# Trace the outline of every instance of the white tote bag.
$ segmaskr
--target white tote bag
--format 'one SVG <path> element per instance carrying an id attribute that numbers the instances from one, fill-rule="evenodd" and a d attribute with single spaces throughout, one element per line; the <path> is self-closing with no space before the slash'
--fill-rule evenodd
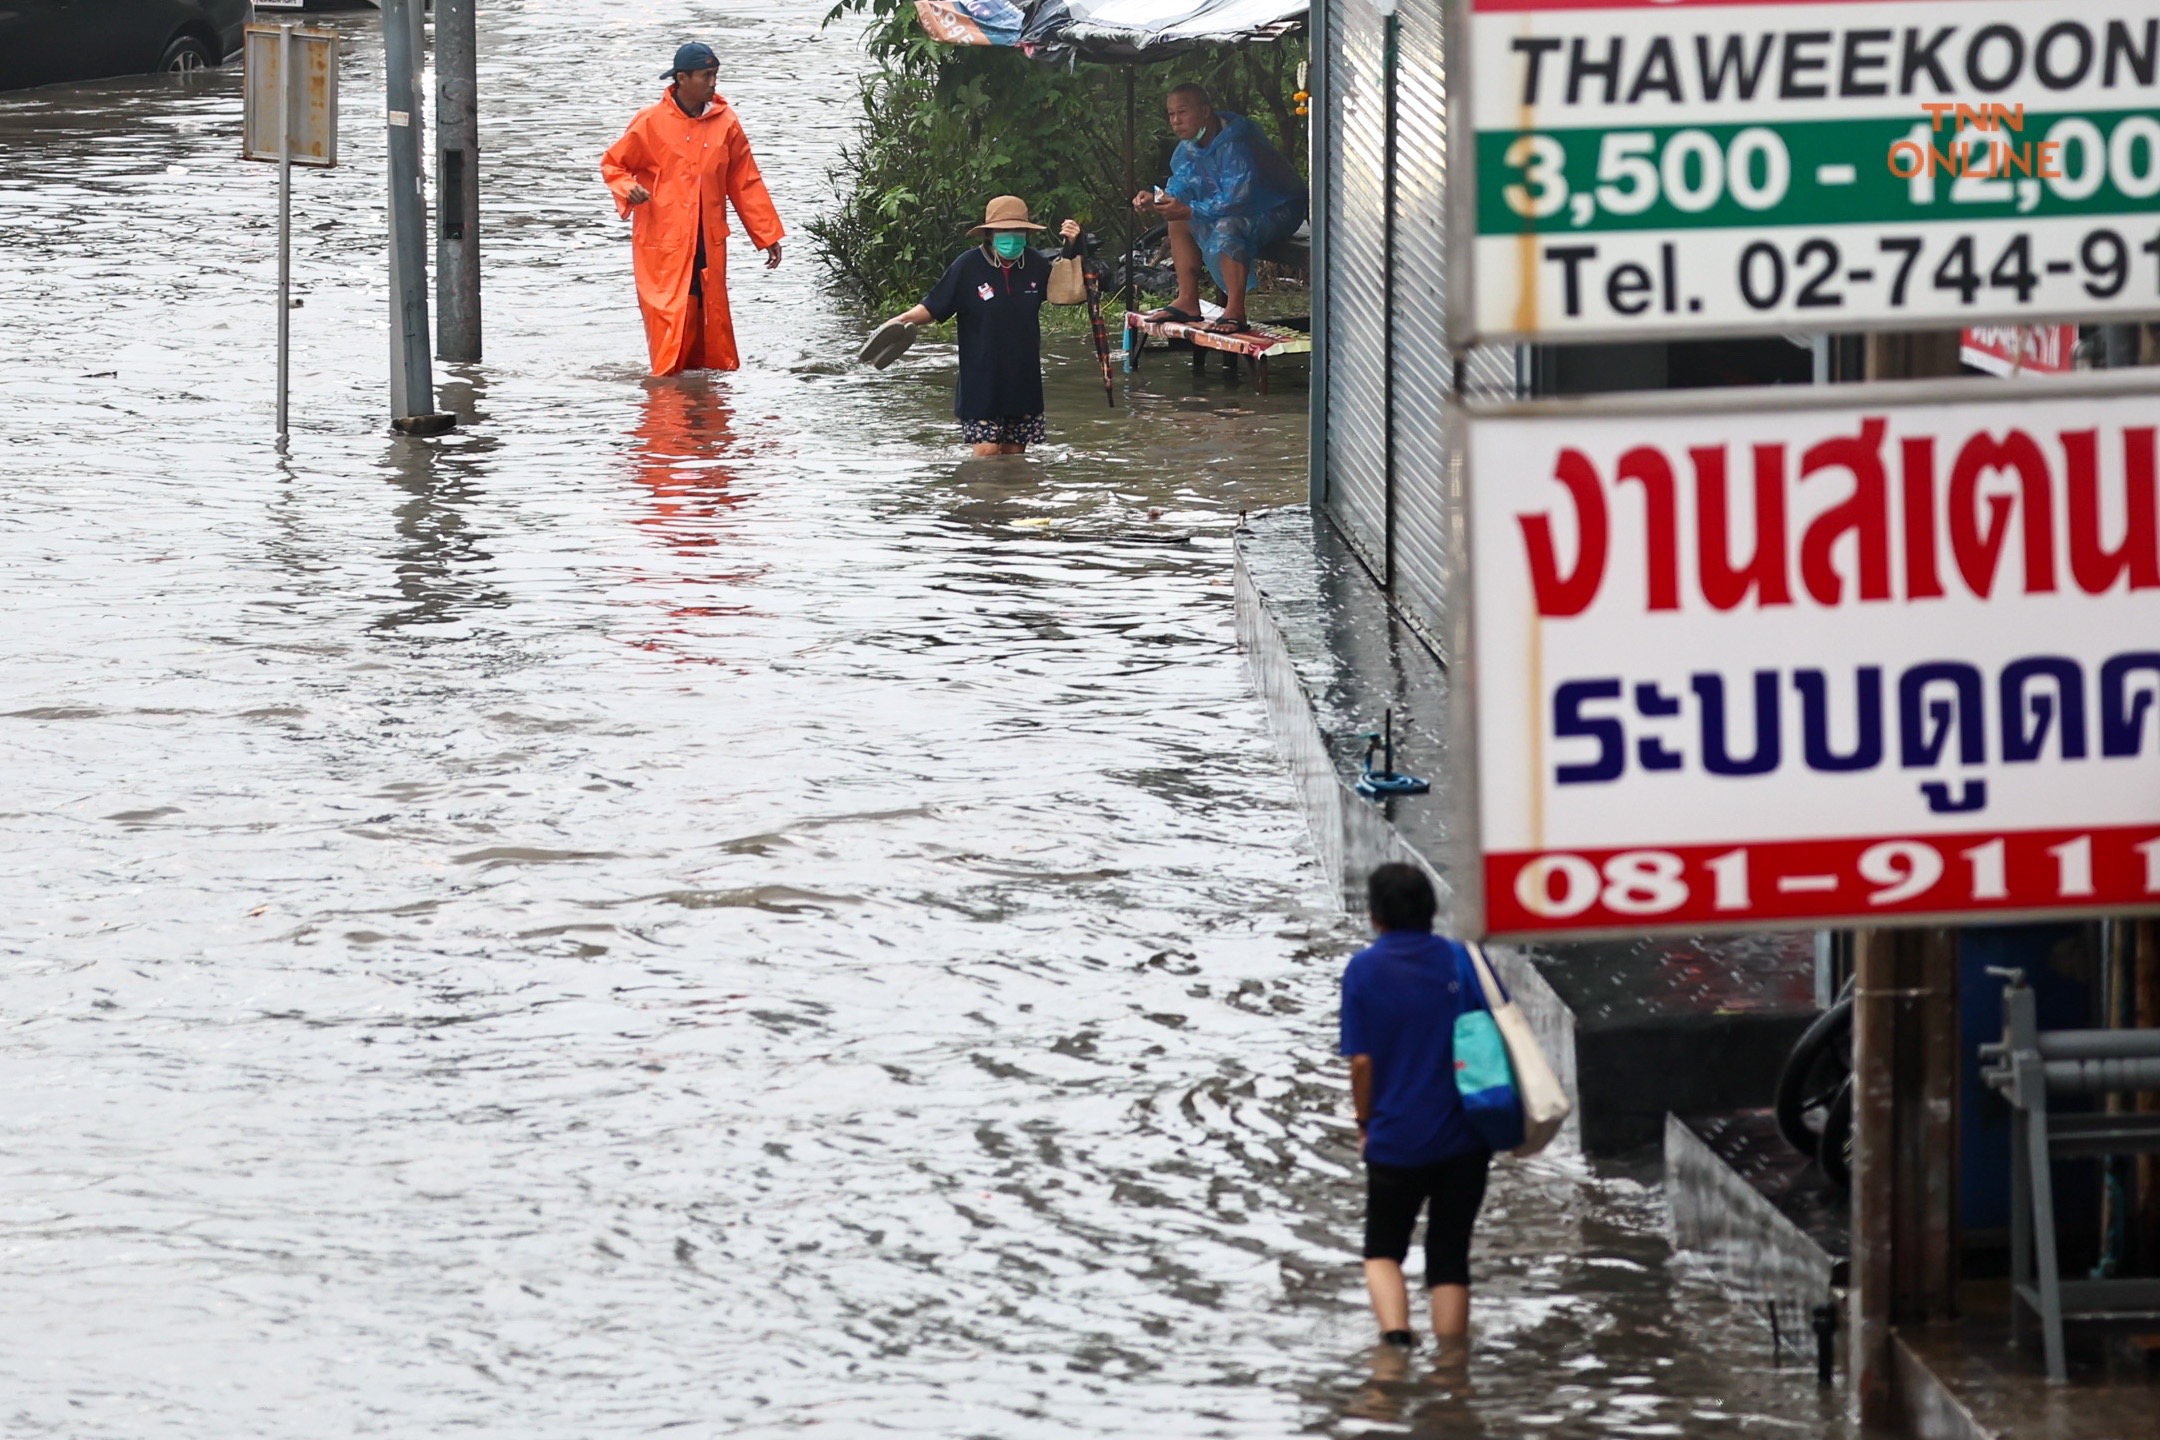
<path id="1" fill-rule="evenodd" d="M 1493 1020 L 1505 1044 L 1524 1114 L 1525 1140 L 1512 1154 L 1522 1159 L 1533 1155 L 1545 1148 L 1558 1132 L 1573 1107 L 1523 1013 L 1513 1001 L 1503 995 L 1480 945 L 1468 944 L 1468 949 Z"/>

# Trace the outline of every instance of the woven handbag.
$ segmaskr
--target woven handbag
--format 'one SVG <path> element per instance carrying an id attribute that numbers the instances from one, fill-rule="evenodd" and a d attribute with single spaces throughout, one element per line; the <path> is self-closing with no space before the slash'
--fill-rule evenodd
<path id="1" fill-rule="evenodd" d="M 1046 296 L 1048 303 L 1064 306 L 1080 305 L 1086 302 L 1085 258 L 1076 255 L 1052 261 Z"/>

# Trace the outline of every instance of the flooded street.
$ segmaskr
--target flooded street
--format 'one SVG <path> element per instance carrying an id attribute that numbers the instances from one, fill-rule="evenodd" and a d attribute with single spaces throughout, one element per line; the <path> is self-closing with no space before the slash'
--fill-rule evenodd
<path id="1" fill-rule="evenodd" d="M 294 437 L 284 457 L 272 442 L 275 169 L 238 161 L 238 73 L 0 94 L 0 598 L 10 617 L 1 675 L 0 897 L 0 1436 L 35 1437 L 918 1434 L 932 1436 L 1835 1434 L 1804 1363 L 1773 1367 L 1764 1330 L 1670 1264 L 1655 1188 L 1552 1158 L 1498 1172 L 1479 1242 L 1479 1349 L 1468 1374 L 1376 1370 L 1357 1262 L 1355 1146 L 1334 1038 L 1336 977 L 1359 932 L 1336 909 L 1233 641 L 1230 537 L 1238 512 L 1304 500 L 1304 384 L 1265 397 L 1158 362 L 1113 412 L 1084 337 L 1053 343 L 1050 446 L 1028 461 L 963 462 L 950 412 L 951 346 L 925 343 L 883 375 L 848 364 L 865 325 L 829 301 L 802 223 L 832 203 L 827 171 L 859 118 L 852 33 L 819 31 L 824 1 L 718 8 L 504 0 L 481 17 L 487 363 L 437 371 L 464 429 L 432 442 L 387 433 L 381 51 L 372 13 L 344 16 L 342 167 L 295 177 Z M 682 37 L 709 39 L 791 234 L 776 274 L 735 241 L 740 374 L 648 381 L 625 234 L 594 167 Z"/>

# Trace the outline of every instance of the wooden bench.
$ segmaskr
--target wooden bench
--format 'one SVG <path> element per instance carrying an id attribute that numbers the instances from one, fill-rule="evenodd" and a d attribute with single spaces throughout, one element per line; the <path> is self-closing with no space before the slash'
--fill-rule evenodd
<path id="1" fill-rule="evenodd" d="M 1223 355 L 1226 373 L 1236 374 L 1241 360 L 1252 370 L 1259 393 L 1269 392 L 1269 360 L 1279 356 L 1311 354 L 1312 344 L 1310 334 L 1287 325 L 1253 322 L 1235 333 L 1215 333 L 1184 321 L 1150 321 L 1140 314 L 1127 313 L 1124 364 L 1127 373 L 1138 370 L 1142 352 L 1149 340 L 1161 341 L 1170 348 L 1184 346 L 1191 350 L 1194 370 L 1203 371 L 1210 351 Z"/>

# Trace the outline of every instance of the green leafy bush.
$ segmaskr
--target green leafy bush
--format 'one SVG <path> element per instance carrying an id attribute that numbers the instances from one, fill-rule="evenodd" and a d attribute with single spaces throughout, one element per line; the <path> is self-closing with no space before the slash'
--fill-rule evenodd
<path id="1" fill-rule="evenodd" d="M 1044 64 L 1003 48 L 941 46 L 920 31 L 911 0 L 841 0 L 828 20 L 868 11 L 866 43 L 873 65 L 862 81 L 862 128 L 831 173 L 840 206 L 808 225 L 824 262 L 845 296 L 868 311 L 884 313 L 915 303 L 967 242 L 963 231 L 980 220 L 986 200 L 1003 192 L 1025 197 L 1036 220 L 1052 227 L 1069 215 L 1104 237 L 1106 253 L 1120 249 L 1126 232 L 1126 66 Z M 1305 121 L 1294 114 L 1294 92 L 1306 45 L 1294 40 L 1233 50 L 1196 52 L 1172 61 L 1133 66 L 1137 122 L 1134 163 L 1138 185 L 1163 180 L 1174 141 L 1163 122 L 1163 96 L 1175 84 L 1192 79 L 1208 87 L 1220 107 L 1251 115 L 1303 166 Z"/>

